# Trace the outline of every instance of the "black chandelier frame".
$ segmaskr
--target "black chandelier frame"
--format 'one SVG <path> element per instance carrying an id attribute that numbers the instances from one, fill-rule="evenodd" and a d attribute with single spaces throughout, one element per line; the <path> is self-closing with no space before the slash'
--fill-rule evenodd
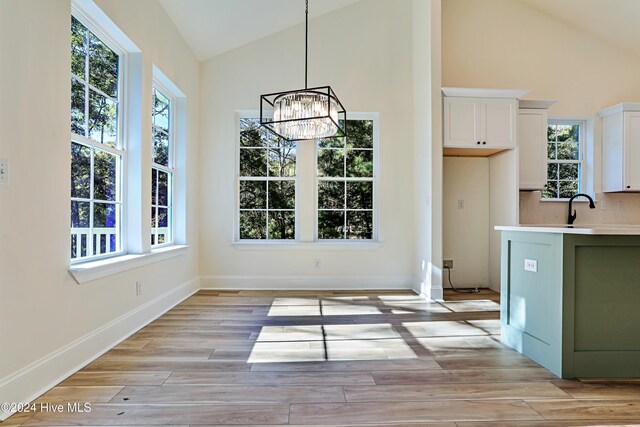
<path id="1" fill-rule="evenodd" d="M 330 86 L 321 86 L 312 88 L 308 88 L 308 30 L 309 0 L 305 0 L 305 88 L 296 90 L 261 95 L 260 100 L 260 124 L 279 137 L 287 141 L 308 140 L 320 140 L 334 138 L 342 138 L 347 136 L 347 131 L 346 110 Z M 281 96 L 297 93 L 306 93 L 311 93 L 318 94 L 326 97 L 326 115 L 307 117 L 296 119 L 290 119 L 275 121 L 273 119 L 273 112 L 277 98 Z M 338 130 L 334 135 L 322 138 L 290 139 L 276 132 L 274 125 L 283 123 L 322 119 L 329 118 L 336 126 Z M 331 109 L 331 100 L 334 100 L 340 107 L 338 114 L 339 118 L 337 123 L 330 115 Z M 271 112 L 271 117 L 264 117 L 267 111 Z"/>
<path id="2" fill-rule="evenodd" d="M 320 87 L 309 88 L 266 94 L 260 96 L 260 124 L 279 137 L 287 141 L 308 140 L 316 140 L 347 137 L 347 129 L 346 110 L 337 96 L 330 86 L 318 86 Z M 296 93 L 311 93 L 321 95 L 326 97 L 326 111 L 324 115 L 313 116 L 295 119 L 274 120 L 272 116 L 276 101 L 279 97 Z M 326 118 L 330 119 L 338 129 L 336 134 L 324 138 L 290 139 L 277 132 L 275 126 L 279 124 L 294 122 L 299 122 Z M 330 114 L 330 105 L 332 100 L 336 102 L 339 107 L 337 122 Z"/>

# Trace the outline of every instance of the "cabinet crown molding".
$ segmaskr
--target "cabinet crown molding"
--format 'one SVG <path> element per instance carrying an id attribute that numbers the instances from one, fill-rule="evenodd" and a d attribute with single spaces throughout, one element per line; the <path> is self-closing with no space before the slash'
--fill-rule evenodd
<path id="1" fill-rule="evenodd" d="M 515 89 L 503 89 L 481 88 L 468 88 L 444 87 L 441 89 L 444 96 L 451 97 L 501 98 L 519 99 L 530 91 L 529 90 Z"/>
<path id="2" fill-rule="evenodd" d="M 623 103 L 620 103 L 610 107 L 603 109 L 598 112 L 598 115 L 602 118 L 618 113 L 628 111 L 636 112 L 640 112 L 640 102 L 627 102 Z"/>
<path id="3" fill-rule="evenodd" d="M 538 100 L 521 99 L 519 102 L 519 108 L 524 109 L 547 109 L 559 101 L 557 100 Z"/>

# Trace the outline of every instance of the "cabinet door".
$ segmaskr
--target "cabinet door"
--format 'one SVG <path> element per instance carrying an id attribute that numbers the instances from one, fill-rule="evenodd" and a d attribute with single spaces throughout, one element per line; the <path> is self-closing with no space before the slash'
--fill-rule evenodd
<path id="1" fill-rule="evenodd" d="M 479 127 L 480 119 L 479 99 L 475 98 L 451 97 L 444 97 L 444 104 L 443 120 L 444 126 L 444 138 L 443 145 L 446 147 L 477 147 L 480 140 L 480 131 Z"/>
<path id="2" fill-rule="evenodd" d="M 514 99 L 481 99 L 481 125 L 482 147 L 511 148 L 515 148 L 516 144 L 516 134 L 517 120 L 516 116 L 517 106 L 517 101 Z"/>
<path id="3" fill-rule="evenodd" d="M 519 109 L 518 128 L 519 170 L 519 188 L 522 190 L 536 190 L 544 188 L 546 183 L 547 167 L 547 156 L 546 152 L 547 138 L 547 110 L 541 109 Z"/>
<path id="4" fill-rule="evenodd" d="M 624 190 L 625 180 L 624 174 L 625 168 L 624 163 L 624 151 L 625 131 L 624 127 L 625 119 L 623 113 L 616 113 L 603 118 L 602 123 L 602 190 L 605 192 L 615 192 Z"/>
<path id="5" fill-rule="evenodd" d="M 624 169 L 625 182 L 623 190 L 631 190 L 636 191 L 640 190 L 640 112 L 630 112 L 624 114 L 625 142 L 624 156 L 625 154 Z"/>

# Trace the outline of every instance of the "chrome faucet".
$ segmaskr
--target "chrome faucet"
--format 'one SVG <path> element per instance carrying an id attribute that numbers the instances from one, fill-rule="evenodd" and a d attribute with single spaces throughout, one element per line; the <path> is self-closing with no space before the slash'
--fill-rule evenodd
<path id="1" fill-rule="evenodd" d="M 578 193 L 580 194 L 576 194 L 569 199 L 568 214 L 568 224 L 571 225 L 573 224 L 577 216 L 576 211 L 572 209 L 572 203 L 574 199 L 581 196 L 586 197 L 589 201 L 589 208 L 594 210 L 595 206 L 593 199 L 588 195 L 583 193 Z"/>

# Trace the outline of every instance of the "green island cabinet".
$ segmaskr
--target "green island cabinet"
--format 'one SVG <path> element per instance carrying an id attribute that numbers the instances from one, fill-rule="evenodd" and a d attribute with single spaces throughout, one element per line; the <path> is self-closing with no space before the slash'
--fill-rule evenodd
<path id="1" fill-rule="evenodd" d="M 503 342 L 562 378 L 615 377 L 640 377 L 640 226 L 562 227 L 508 226 L 495 228 L 502 231 L 501 292 L 501 338 Z"/>

